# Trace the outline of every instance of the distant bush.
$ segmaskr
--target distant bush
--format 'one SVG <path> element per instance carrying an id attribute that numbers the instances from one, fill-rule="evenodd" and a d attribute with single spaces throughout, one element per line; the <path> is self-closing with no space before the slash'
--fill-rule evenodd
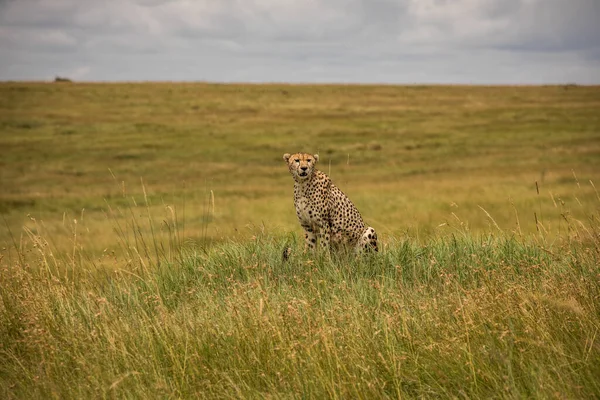
<path id="1" fill-rule="evenodd" d="M 72 80 L 68 78 L 64 77 L 56 76 L 54 80 L 54 82 L 72 82 Z"/>

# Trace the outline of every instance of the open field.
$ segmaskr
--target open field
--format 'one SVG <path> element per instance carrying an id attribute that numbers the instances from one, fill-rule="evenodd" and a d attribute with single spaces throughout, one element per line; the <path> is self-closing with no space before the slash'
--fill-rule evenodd
<path id="1" fill-rule="evenodd" d="M 321 168 L 352 198 L 367 221 L 384 236 L 425 238 L 447 231 L 460 221 L 476 232 L 488 231 L 493 225 L 484 208 L 503 231 L 537 232 L 536 217 L 548 231 L 559 232 L 565 214 L 583 220 L 598 196 L 589 181 L 600 182 L 600 88 L 571 86 L 529 87 L 324 86 L 184 84 L 155 83 L 137 84 L 80 84 L 0 83 L 1 211 L 18 242 L 24 225 L 31 227 L 33 217 L 60 246 L 71 247 L 77 219 L 77 244 L 95 255 L 115 245 L 113 225 L 121 209 L 134 203 L 147 205 L 158 220 L 170 218 L 174 209 L 189 241 L 220 240 L 234 236 L 250 237 L 257 226 L 276 232 L 298 231 L 291 196 L 293 183 L 281 158 L 283 153 L 303 150 L 321 153 Z M 1 228 L 0 241 L 11 243 L 7 229 Z M 109 206 L 116 212 L 107 217 Z"/>
<path id="2" fill-rule="evenodd" d="M 0 84 L 0 212 L 4 218 L 0 233 L 0 398 L 472 398 L 600 398 L 600 141 L 600 87 L 440 87 L 174 84 L 73 84 L 5 83 Z M 281 155 L 296 150 L 320 152 L 322 168 L 350 198 L 383 239 L 380 253 L 364 256 L 304 254 L 292 200 L 292 182 Z M 292 258 L 283 262 L 282 249 L 292 247 Z"/>

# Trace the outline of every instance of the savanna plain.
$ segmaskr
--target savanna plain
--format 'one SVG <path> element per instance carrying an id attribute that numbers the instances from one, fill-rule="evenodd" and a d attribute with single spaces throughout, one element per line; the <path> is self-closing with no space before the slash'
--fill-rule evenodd
<path id="1" fill-rule="evenodd" d="M 502 87 L 468 86 L 272 85 L 188 83 L 0 83 L 0 398 L 58 398 L 600 398 L 600 150 L 600 87 L 571 85 Z M 374 255 L 305 253 L 292 199 L 293 183 L 281 155 L 298 150 L 320 154 L 319 166 L 351 199 L 380 237 L 380 251 Z M 281 256 L 288 246 L 293 251 L 287 260 Z"/>

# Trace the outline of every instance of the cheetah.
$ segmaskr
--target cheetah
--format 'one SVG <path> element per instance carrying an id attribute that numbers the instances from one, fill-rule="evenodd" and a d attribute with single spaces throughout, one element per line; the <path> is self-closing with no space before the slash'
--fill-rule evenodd
<path id="1" fill-rule="evenodd" d="M 318 154 L 299 153 L 293 154 L 285 153 L 283 157 L 295 182 L 294 187 L 294 201 L 297 216 L 301 225 L 305 232 L 305 248 L 313 250 L 317 250 L 317 244 L 323 251 L 347 246 L 354 247 L 355 251 L 371 250 L 378 251 L 377 234 L 372 227 L 366 226 L 359 212 L 350 200 L 330 179 L 326 174 L 315 168 L 319 158 Z"/>

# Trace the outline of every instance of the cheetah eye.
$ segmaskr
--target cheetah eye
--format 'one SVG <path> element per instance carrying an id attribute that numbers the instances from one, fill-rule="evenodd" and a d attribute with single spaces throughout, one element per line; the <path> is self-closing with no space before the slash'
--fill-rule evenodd
<path id="1" fill-rule="evenodd" d="M 312 160 L 313 159 L 308 159 L 307 161 L 309 164 Z"/>
<path id="2" fill-rule="evenodd" d="M 297 163 L 298 163 L 301 161 L 298 159 L 293 160 Z"/>

